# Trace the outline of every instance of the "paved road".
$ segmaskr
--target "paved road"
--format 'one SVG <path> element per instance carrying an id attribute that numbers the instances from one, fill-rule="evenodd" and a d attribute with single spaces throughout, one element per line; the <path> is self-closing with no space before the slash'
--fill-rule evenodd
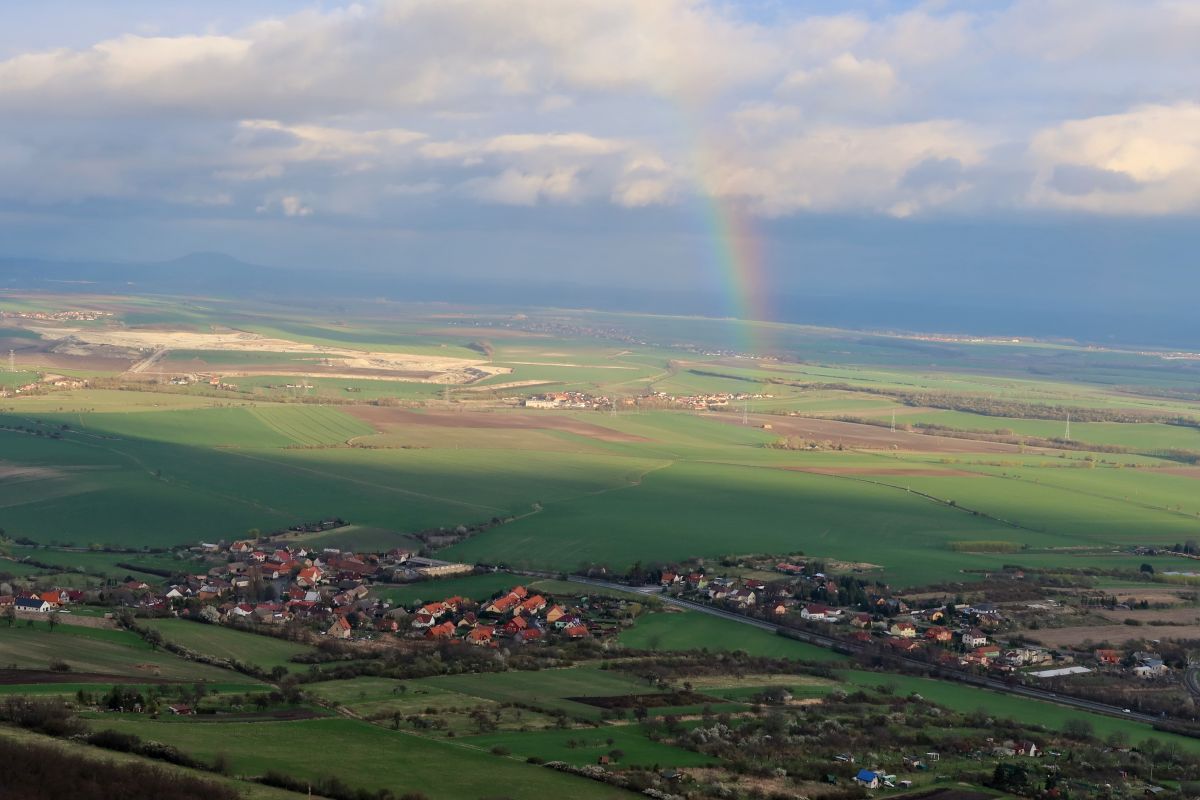
<path id="1" fill-rule="evenodd" d="M 1157 716 L 1132 711 L 1127 712 L 1121 707 L 1057 694 L 1049 691 L 1020 685 L 1012 685 L 997 679 L 965 673 L 956 673 L 952 681 L 969 684 L 1003 693 L 1021 696 L 1102 714 L 1149 723 L 1159 721 Z M 658 587 L 630 587 L 619 584 L 574 576 L 569 576 L 569 581 L 630 593 L 651 595 L 668 604 L 727 619 L 773 633 L 786 629 L 782 626 L 706 605 L 661 594 Z M 866 649 L 844 641 L 809 631 L 786 628 L 790 637 L 823 647 L 852 651 Z M 927 671 L 931 666 L 923 661 L 892 655 L 899 661 Z M 1200 677 L 1189 670 L 1187 680 L 1196 680 L 1197 690 L 1200 690 Z"/>

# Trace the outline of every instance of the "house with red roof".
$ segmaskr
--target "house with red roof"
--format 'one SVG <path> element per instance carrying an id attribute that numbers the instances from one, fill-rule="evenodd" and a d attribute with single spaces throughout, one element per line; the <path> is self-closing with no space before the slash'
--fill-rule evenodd
<path id="1" fill-rule="evenodd" d="M 448 639 L 453 637 L 456 631 L 456 625 L 452 622 L 446 621 L 428 629 L 426 633 L 427 638 L 434 639 Z"/>
<path id="2" fill-rule="evenodd" d="M 924 638 L 927 640 L 939 643 L 950 643 L 953 639 L 953 634 L 951 630 L 943 626 L 934 626 L 929 628 L 925 631 Z"/>
<path id="3" fill-rule="evenodd" d="M 494 644 L 495 628 L 491 626 L 479 626 L 468 632 L 466 639 L 467 643 L 478 646 L 489 646 Z"/>
<path id="4" fill-rule="evenodd" d="M 326 631 L 327 635 L 337 638 L 344 639 L 350 638 L 352 630 L 352 626 L 344 616 L 335 616 L 330 628 Z"/>

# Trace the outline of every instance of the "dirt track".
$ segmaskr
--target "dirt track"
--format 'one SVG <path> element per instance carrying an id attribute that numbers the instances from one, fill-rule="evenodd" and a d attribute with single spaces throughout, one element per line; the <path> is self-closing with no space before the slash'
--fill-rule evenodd
<path id="1" fill-rule="evenodd" d="M 551 411 L 475 412 L 465 411 L 461 412 L 439 411 L 417 412 L 404 409 L 368 406 L 356 406 L 345 410 L 383 432 L 393 427 L 415 426 L 488 429 L 517 429 L 562 431 L 602 441 L 619 442 L 645 442 L 646 438 L 620 432 Z"/>
<path id="2" fill-rule="evenodd" d="M 1020 451 L 1019 446 L 993 442 L 960 439 L 901 431 L 892 432 L 887 428 L 871 425 L 813 418 L 754 414 L 749 416 L 749 423 L 754 426 L 771 425 L 770 432 L 781 437 L 792 436 L 822 442 L 826 441 L 852 449 L 875 449 L 943 453 L 1016 453 Z M 704 417 L 728 424 L 742 425 L 742 415 L 731 413 L 705 413 Z"/>
<path id="3" fill-rule="evenodd" d="M 897 476 L 920 477 L 926 476 L 933 477 L 970 477 L 974 478 L 985 477 L 981 474 L 957 469 L 916 468 L 911 469 L 880 467 L 787 467 L 788 471 L 793 471 L 817 474 L 847 476 Z"/>
<path id="4" fill-rule="evenodd" d="M 1170 467 L 1166 468 L 1157 468 L 1146 471 L 1151 471 L 1157 474 L 1164 474 L 1188 477 L 1196 479 L 1200 479 L 1200 467 Z"/>
<path id="5" fill-rule="evenodd" d="M 180 683 L 184 681 L 148 676 L 131 677 L 126 675 L 113 675 L 100 673 L 62 672 L 43 670 L 0 669 L 0 685 L 79 683 L 137 684 L 163 684 Z"/>

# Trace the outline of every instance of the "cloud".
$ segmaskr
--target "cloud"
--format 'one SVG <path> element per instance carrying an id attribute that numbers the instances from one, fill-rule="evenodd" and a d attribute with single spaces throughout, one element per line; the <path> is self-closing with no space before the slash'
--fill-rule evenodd
<path id="1" fill-rule="evenodd" d="M 882 106 L 890 106 L 900 85 L 895 70 L 886 61 L 860 58 L 847 52 L 838 55 L 819 67 L 795 70 L 785 77 L 778 88 L 779 94 L 793 100 L 809 111 L 860 111 L 879 112 Z"/>
<path id="2" fill-rule="evenodd" d="M 781 216 L 804 211 L 871 211 L 904 217 L 943 204 L 963 187 L 943 182 L 915 181 L 912 174 L 930 170 L 929 164 L 976 165 L 983 161 L 987 142 L 977 131 L 951 119 L 916 123 L 857 127 L 821 125 L 794 134 L 756 141 L 743 141 L 719 154 L 709 166 L 709 190 L 715 195 L 743 202 L 750 208 L 768 216 Z"/>
<path id="3" fill-rule="evenodd" d="M 562 168 L 540 173 L 532 173 L 510 168 L 498 175 L 474 179 L 467 182 L 464 187 L 471 196 L 486 201 L 515 206 L 532 206 L 544 201 L 563 201 L 572 202 L 579 199 L 578 173 L 575 169 Z"/>
<path id="4" fill-rule="evenodd" d="M 1200 9 L 1178 0 L 1061 0 L 997 2 L 847 3 L 839 13 L 813 13 L 789 3 L 762 17 L 717 0 L 374 0 L 308 9 L 233 29 L 173 36 L 130 33 L 75 47 L 22 53 L 0 61 L 0 196 L 16 204 L 72 204 L 92 200 L 188 208 L 264 221 L 267 215 L 385 218 L 389 209 L 427 206 L 453 219 L 467 204 L 662 206 L 710 193 L 768 217 L 842 211 L 898 216 L 1049 208 L 1099 214 L 1177 214 L 1197 211 L 1197 123 Z"/>
<path id="5" fill-rule="evenodd" d="M 280 155 L 285 159 L 298 161 L 343 159 L 341 158 L 387 155 L 406 145 L 426 138 L 423 133 L 402 129 L 393 129 L 358 131 L 319 125 L 290 125 L 274 120 L 255 119 L 240 121 L 239 128 L 250 135 L 241 139 L 252 144 L 259 133 L 280 134 L 289 144 Z"/>
<path id="6" fill-rule="evenodd" d="M 1200 209 L 1200 104 L 1182 103 L 1173 105 L 1145 105 L 1126 112 L 1067 121 L 1038 132 L 1030 143 L 1030 155 L 1039 173 L 1029 199 L 1035 204 L 1095 212 L 1141 215 L 1192 212 Z"/>
<path id="7" fill-rule="evenodd" d="M 280 196 L 269 198 L 256 207 L 256 212 L 260 214 L 267 214 L 277 211 L 286 217 L 305 217 L 313 215 L 313 209 L 300 196 L 292 194 L 286 194 Z"/>

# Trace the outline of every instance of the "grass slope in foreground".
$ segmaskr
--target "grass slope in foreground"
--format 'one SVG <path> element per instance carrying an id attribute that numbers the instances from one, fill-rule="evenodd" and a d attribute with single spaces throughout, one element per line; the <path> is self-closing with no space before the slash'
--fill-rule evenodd
<path id="1" fill-rule="evenodd" d="M 388 789 L 397 794 L 419 790 L 433 800 L 471 800 L 510 793 L 523 797 L 570 797 L 579 800 L 624 800 L 636 795 L 605 785 L 489 753 L 473 747 L 432 740 L 348 719 L 325 719 L 276 723 L 186 723 L 158 722 L 133 716 L 118 719 L 113 715 L 96 724 L 98 729 L 109 728 L 174 746 L 194 756 L 209 761 L 226 754 L 236 775 L 253 776 L 276 770 L 301 780 L 315 780 L 333 773 L 352 786 L 373 791 Z"/>

